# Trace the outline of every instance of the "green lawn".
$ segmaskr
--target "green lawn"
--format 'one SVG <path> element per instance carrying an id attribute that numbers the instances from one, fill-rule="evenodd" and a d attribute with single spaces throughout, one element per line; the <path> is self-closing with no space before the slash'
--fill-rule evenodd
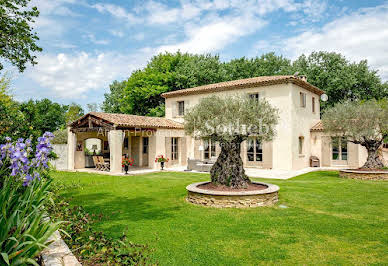
<path id="1" fill-rule="evenodd" d="M 287 180 L 263 180 L 280 186 L 280 204 L 288 206 L 284 209 L 278 206 L 247 209 L 216 209 L 191 205 L 185 201 L 186 192 L 185 188 L 188 184 L 209 179 L 207 174 L 165 172 L 136 176 L 113 176 L 79 173 L 56 172 L 52 174 L 57 182 L 81 184 L 62 192 L 72 205 L 82 205 L 90 213 L 103 213 L 104 219 L 96 225 L 98 229 L 117 238 L 125 230 L 132 242 L 148 244 L 154 249 L 153 256 L 162 265 L 246 265 L 269 264 L 343 264 L 388 264 L 388 182 L 348 180 L 339 178 L 337 172 L 314 172 Z"/>

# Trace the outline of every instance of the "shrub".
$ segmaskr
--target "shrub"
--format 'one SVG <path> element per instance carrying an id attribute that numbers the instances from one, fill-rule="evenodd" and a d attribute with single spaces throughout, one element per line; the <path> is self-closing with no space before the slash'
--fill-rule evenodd
<path id="1" fill-rule="evenodd" d="M 44 206 L 50 201 L 50 186 L 52 181 L 48 174 L 48 162 L 51 151 L 50 139 L 52 138 L 52 133 L 45 133 L 43 137 L 39 138 L 34 155 L 31 147 L 31 141 L 20 139 L 13 145 L 7 137 L 7 143 L 0 145 L 0 206 L 2 213 L 0 217 L 0 265 L 37 264 L 34 259 L 38 256 L 42 249 L 46 247 L 47 241 L 54 231 L 59 227 L 59 223 L 52 223 L 45 217 Z"/>
<path id="2" fill-rule="evenodd" d="M 93 230 L 93 224 L 103 218 L 102 214 L 89 214 L 80 206 L 74 206 L 70 207 L 69 203 L 65 201 L 60 196 L 58 192 L 69 189 L 69 184 L 66 188 L 62 183 L 56 183 L 53 195 L 53 202 L 48 209 L 50 216 L 53 220 L 64 221 L 61 225 L 61 229 L 66 232 L 65 241 L 74 254 L 83 265 L 148 265 L 152 264 L 149 257 L 150 249 L 148 246 L 130 242 L 124 233 L 119 239 L 114 239 L 101 232 Z M 74 183 L 71 188 L 80 186 Z"/>
<path id="3" fill-rule="evenodd" d="M 68 134 L 67 129 L 61 129 L 63 130 L 58 130 L 53 133 L 54 135 L 54 137 L 52 141 L 52 144 L 67 144 L 68 136 Z"/>

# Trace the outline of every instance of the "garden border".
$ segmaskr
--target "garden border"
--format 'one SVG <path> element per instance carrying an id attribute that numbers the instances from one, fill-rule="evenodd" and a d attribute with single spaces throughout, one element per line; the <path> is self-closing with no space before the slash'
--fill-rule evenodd
<path id="1" fill-rule="evenodd" d="M 363 180 L 372 180 L 376 181 L 379 180 L 379 181 L 383 180 L 388 181 L 388 171 L 380 171 L 376 170 L 368 171 L 354 170 L 348 169 L 344 169 L 339 171 L 339 176 L 342 178 L 356 179 Z"/>
<path id="2" fill-rule="evenodd" d="M 82 265 L 77 259 L 62 238 L 58 230 L 53 233 L 47 241 L 53 241 L 48 247 L 43 250 L 41 254 L 42 260 L 42 264 L 46 266 L 78 266 Z"/>
<path id="3" fill-rule="evenodd" d="M 220 208 L 244 208 L 266 206 L 271 206 L 278 202 L 278 195 L 279 187 L 276 185 L 266 183 L 258 182 L 251 182 L 254 184 L 267 186 L 267 188 L 262 190 L 240 191 L 233 192 L 229 191 L 217 191 L 198 188 L 199 184 L 200 185 L 211 183 L 208 181 L 190 184 L 186 187 L 188 194 L 186 200 L 191 203 L 198 205 Z"/>

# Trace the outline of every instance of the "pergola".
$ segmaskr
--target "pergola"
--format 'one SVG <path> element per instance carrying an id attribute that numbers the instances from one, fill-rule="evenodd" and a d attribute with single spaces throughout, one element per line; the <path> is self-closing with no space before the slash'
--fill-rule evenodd
<path id="1" fill-rule="evenodd" d="M 155 157 L 160 154 L 166 154 L 168 147 L 166 147 L 167 138 L 172 137 L 178 137 L 184 139 L 184 132 L 182 124 L 166 118 L 150 117 L 122 114 L 115 114 L 96 112 L 92 112 L 85 115 L 68 125 L 68 169 L 73 170 L 85 167 L 84 143 L 86 139 L 93 138 L 97 138 L 106 143 L 108 147 L 110 166 L 110 172 L 115 173 L 122 173 L 122 158 L 123 154 L 127 154 L 132 157 L 136 158 L 136 162 L 139 167 L 156 168 L 157 166 L 154 161 Z M 124 146 L 124 141 L 127 137 L 126 146 Z"/>

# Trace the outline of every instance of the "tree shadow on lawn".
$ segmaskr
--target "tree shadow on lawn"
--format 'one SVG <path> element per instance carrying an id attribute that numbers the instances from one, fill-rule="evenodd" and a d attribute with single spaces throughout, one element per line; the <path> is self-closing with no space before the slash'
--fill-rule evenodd
<path id="1" fill-rule="evenodd" d="M 98 193 L 80 194 L 75 191 L 62 194 L 63 198 L 69 199 L 71 205 L 81 205 L 91 214 L 103 214 L 102 221 L 106 220 L 107 221 L 111 220 L 118 221 L 133 221 L 135 222 L 145 220 L 160 220 L 173 217 L 175 212 L 182 208 L 178 206 L 170 207 L 161 207 L 160 201 L 154 198 L 141 196 L 132 198 L 116 196 L 109 193 Z"/>

